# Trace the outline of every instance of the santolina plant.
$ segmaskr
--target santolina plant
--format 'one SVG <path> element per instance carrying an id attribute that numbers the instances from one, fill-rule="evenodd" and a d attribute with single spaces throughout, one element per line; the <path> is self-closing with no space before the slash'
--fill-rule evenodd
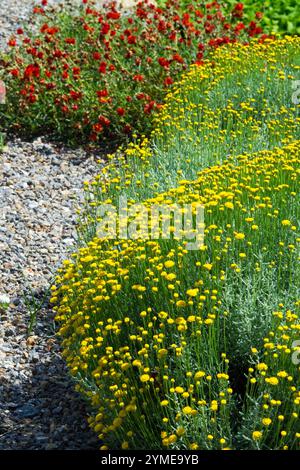
<path id="1" fill-rule="evenodd" d="M 156 135 L 161 147 L 154 148 L 144 142 L 131 148 L 127 160 L 140 158 L 140 167 L 152 174 L 152 158 L 162 147 L 170 177 L 164 184 L 159 180 L 160 168 L 156 168 L 159 182 L 156 191 L 151 185 L 143 202 L 147 208 L 155 204 L 201 204 L 205 211 L 205 240 L 199 250 L 187 251 L 185 243 L 174 236 L 167 240 L 121 239 L 114 240 L 94 238 L 64 263 L 52 292 L 63 341 L 64 356 L 72 373 L 78 380 L 78 388 L 89 400 L 94 410 L 89 419 L 91 427 L 98 433 L 102 449 L 299 449 L 299 329 L 300 284 L 299 253 L 299 210 L 300 143 L 297 138 L 299 107 L 288 103 L 287 86 L 298 71 L 299 39 L 288 39 L 278 42 L 246 48 L 233 46 L 218 50 L 214 60 L 199 67 L 195 66 L 186 74 L 157 119 Z M 106 182 L 100 178 L 91 184 L 92 207 L 111 201 L 122 188 L 131 195 L 132 183 L 144 193 L 135 177 L 126 184 L 108 172 Z M 198 159 L 187 165 L 186 159 L 193 156 L 183 152 L 188 141 L 194 150 L 206 141 L 209 160 Z M 276 106 L 270 110 L 256 102 L 256 96 L 268 97 L 268 83 L 272 76 L 275 80 Z M 222 96 L 228 116 L 214 120 L 207 110 L 216 98 L 216 109 Z M 247 71 L 243 87 L 225 87 L 233 78 L 229 73 L 235 69 Z M 213 67 L 216 71 L 216 79 L 203 102 L 200 98 L 201 85 L 206 82 Z M 197 174 L 193 179 L 177 178 L 181 165 L 184 175 L 190 165 Z M 240 117 L 247 126 L 248 142 L 240 138 Z M 222 64 L 222 58 L 231 64 L 219 76 L 217 63 Z M 183 145 L 181 153 L 172 153 L 180 141 Z M 251 83 L 260 83 L 255 96 Z M 275 63 L 280 50 L 280 70 Z M 217 153 L 215 157 L 211 139 L 216 143 Z M 110 164 L 118 169 L 118 159 Z M 285 133 L 280 136 L 280 121 Z M 253 149 L 249 148 L 252 133 Z M 185 101 L 184 96 L 195 98 Z"/>
<path id="2" fill-rule="evenodd" d="M 243 13 L 240 3 L 233 5 L 231 10 L 225 17 L 222 3 L 215 1 L 198 6 L 198 2 L 192 1 L 183 13 L 176 0 L 170 0 L 165 7 L 158 7 L 147 0 L 143 0 L 127 12 L 119 12 L 115 2 L 96 8 L 92 1 L 84 0 L 81 9 L 70 12 L 63 5 L 60 10 L 47 9 L 45 0 L 35 8 L 33 22 L 39 24 L 39 33 L 26 33 L 20 27 L 8 43 L 9 51 L 2 61 L 1 77 L 7 84 L 7 105 L 0 110 L 0 123 L 8 129 L 22 134 L 33 135 L 49 133 L 54 137 L 75 142 L 92 142 L 102 140 L 106 135 L 112 139 L 118 136 L 130 134 L 133 129 L 143 133 L 151 128 L 150 114 L 161 105 L 165 91 L 182 72 L 193 62 L 201 64 L 205 55 L 219 46 L 236 41 L 248 42 L 251 37 L 263 36 L 259 18 L 243 24 Z"/>

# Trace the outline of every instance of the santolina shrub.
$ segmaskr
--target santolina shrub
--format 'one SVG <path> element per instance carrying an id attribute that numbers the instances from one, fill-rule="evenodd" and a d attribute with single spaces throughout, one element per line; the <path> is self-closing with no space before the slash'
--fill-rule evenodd
<path id="1" fill-rule="evenodd" d="M 133 9 L 126 13 L 118 11 L 115 2 L 97 9 L 91 3 L 85 0 L 79 11 L 70 13 L 62 7 L 61 11 L 46 8 L 46 1 L 34 9 L 34 21 L 39 23 L 39 33 L 25 33 L 20 27 L 15 37 L 10 38 L 8 55 L 3 59 L 1 76 L 5 79 L 8 91 L 7 105 L 0 110 L 0 124 L 11 130 L 28 135 L 51 133 L 54 137 L 75 142 L 97 141 L 105 136 L 114 137 L 131 133 L 133 128 L 138 131 L 146 132 L 151 126 L 150 114 L 161 105 L 165 90 L 188 65 L 194 62 L 201 64 L 205 55 L 211 50 L 229 42 L 248 41 L 251 37 L 263 35 L 257 20 L 243 24 L 243 12 L 240 3 L 233 5 L 231 10 L 225 17 L 222 4 L 215 1 L 199 7 L 197 2 L 191 2 L 183 13 L 176 0 L 170 0 L 165 7 L 158 8 L 146 0 L 138 3 Z"/>
<path id="2" fill-rule="evenodd" d="M 277 107 L 277 116 L 265 125 L 271 132 L 260 131 L 261 149 L 238 154 L 238 143 L 234 153 L 204 169 L 200 159 L 198 175 L 193 180 L 181 179 L 173 188 L 144 200 L 145 208 L 154 204 L 202 204 L 205 209 L 205 241 L 198 251 L 189 251 L 182 242 L 174 237 L 168 240 L 112 240 L 95 238 L 65 263 L 52 290 L 63 339 L 64 355 L 71 371 L 78 381 L 78 388 L 90 401 L 94 410 L 89 422 L 102 442 L 102 448 L 175 449 L 298 449 L 300 436 L 299 419 L 300 392 L 299 365 L 299 292 L 299 214 L 300 141 L 295 139 L 297 126 L 288 113 L 294 111 L 296 121 L 300 106 L 292 105 L 285 112 L 287 129 L 283 141 L 270 139 L 283 117 L 283 107 Z M 270 70 L 284 84 L 300 67 L 294 63 L 300 50 L 298 39 L 291 39 L 274 44 L 256 46 L 254 54 L 266 58 L 261 69 L 252 69 L 252 49 L 234 46 L 217 51 L 218 58 L 232 56 L 233 68 L 240 66 L 238 56 L 241 51 L 243 67 L 249 69 L 248 80 L 249 89 L 235 87 L 235 94 L 226 97 L 247 110 L 249 129 L 257 139 L 258 116 L 249 85 L 258 78 L 267 84 Z M 184 142 L 202 125 L 199 119 L 203 104 L 183 101 L 174 90 L 175 105 L 166 105 L 169 113 L 157 126 L 157 132 L 171 155 L 173 139 Z M 213 62 L 200 67 L 194 66 L 182 80 L 180 92 L 196 96 L 199 84 L 207 78 Z M 239 134 L 239 118 L 233 110 L 230 129 L 225 118 L 223 148 Z M 222 80 L 220 76 L 207 94 L 217 97 Z M 287 99 L 285 86 L 278 86 L 278 103 Z M 275 68 L 276 48 L 281 50 L 281 72 Z M 145 146 L 133 150 L 146 162 Z M 187 154 L 177 156 L 184 169 Z M 204 133 L 209 140 L 212 121 Z M 103 183 L 107 196 L 108 203 L 111 189 Z M 94 199 L 103 197 L 95 189 Z M 202 135 L 194 146 L 201 145 Z M 102 186 L 96 180 L 94 188 Z M 248 92 L 248 103 L 243 97 Z"/>

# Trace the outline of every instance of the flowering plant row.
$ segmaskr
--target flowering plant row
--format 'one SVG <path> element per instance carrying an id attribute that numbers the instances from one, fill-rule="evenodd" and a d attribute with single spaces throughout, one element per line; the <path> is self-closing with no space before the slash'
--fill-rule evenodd
<path id="1" fill-rule="evenodd" d="M 91 427 L 98 433 L 102 449 L 121 448 L 147 449 L 299 449 L 300 430 L 299 425 L 300 388 L 299 373 L 299 275 L 299 180 L 300 174 L 299 105 L 293 104 L 287 95 L 288 86 L 300 67 L 296 64 L 300 49 L 299 39 L 287 39 L 279 42 L 249 47 L 231 46 L 217 51 L 213 60 L 200 67 L 193 66 L 170 96 L 169 101 L 157 117 L 156 142 L 153 148 L 145 143 L 129 146 L 127 169 L 133 164 L 152 180 L 156 155 L 167 158 L 166 169 L 162 166 L 164 184 L 159 178 L 159 171 L 155 168 L 158 181 L 156 189 L 150 184 L 144 206 L 150 208 L 152 204 L 202 205 L 205 210 L 205 239 L 199 250 L 190 251 L 182 241 L 173 236 L 169 239 L 92 239 L 65 263 L 52 290 L 52 298 L 61 326 L 64 354 L 71 372 L 78 379 L 78 388 L 90 401 L 94 410 L 89 419 Z M 112 163 L 105 182 L 101 177 L 91 184 L 89 205 L 93 208 L 100 202 L 112 202 L 120 190 L 128 190 L 129 203 L 133 205 L 135 189 L 137 198 L 145 193 L 137 177 L 123 179 L 118 160 Z M 277 93 L 272 113 L 266 106 L 272 76 Z M 203 162 L 202 145 L 213 153 L 210 138 L 216 145 L 216 153 Z M 210 78 L 210 71 L 216 78 L 204 98 L 200 92 Z M 199 149 L 191 166 L 192 154 L 183 155 L 176 147 L 180 142 L 184 151 Z M 221 100 L 227 112 L 212 117 Z M 241 137 L 240 118 L 245 126 L 245 135 Z M 233 70 L 239 70 L 240 87 Z M 282 61 L 276 65 L 277 53 Z M 281 124 L 286 131 L 280 136 Z M 117 173 L 110 173 L 115 164 Z"/>
<path id="2" fill-rule="evenodd" d="M 1 76 L 5 78 L 8 93 L 6 106 L 1 108 L 0 121 L 5 127 L 16 132 L 34 135 L 42 133 L 49 133 L 58 138 L 77 142 L 102 140 L 106 136 L 113 138 L 131 133 L 132 129 L 144 132 L 151 127 L 150 114 L 161 105 L 165 89 L 193 62 L 201 64 L 205 55 L 210 51 L 224 44 L 239 41 L 246 42 L 252 37 L 262 36 L 262 30 L 259 24 L 260 14 L 247 24 L 243 23 L 243 4 L 235 3 L 230 12 L 225 15 L 222 3 L 215 1 L 198 6 L 198 2 L 192 0 L 182 13 L 177 0 L 170 0 L 164 7 L 158 8 L 148 0 L 141 0 L 130 12 L 119 11 L 114 2 L 97 9 L 91 1 L 83 0 L 83 4 L 79 11 L 54 10 L 46 8 L 47 1 L 43 0 L 41 5 L 34 8 L 34 21 L 39 23 L 39 33 L 26 33 L 20 27 L 9 42 L 9 52 L 2 62 Z"/>

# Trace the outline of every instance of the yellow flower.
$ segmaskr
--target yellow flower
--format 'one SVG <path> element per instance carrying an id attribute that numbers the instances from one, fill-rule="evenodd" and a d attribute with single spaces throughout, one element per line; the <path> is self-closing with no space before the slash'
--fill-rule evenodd
<path id="1" fill-rule="evenodd" d="M 211 403 L 210 409 L 213 411 L 217 411 L 218 409 L 218 402 L 215 400 L 214 399 Z"/>
<path id="2" fill-rule="evenodd" d="M 194 378 L 196 380 L 198 380 L 205 376 L 205 372 L 201 371 L 199 371 L 195 373 Z"/>
<path id="3" fill-rule="evenodd" d="M 160 402 L 161 406 L 165 407 L 166 406 L 170 403 L 169 402 L 168 400 L 163 400 Z"/>
<path id="4" fill-rule="evenodd" d="M 235 239 L 239 240 L 243 240 L 245 237 L 244 233 L 235 233 Z"/>
<path id="5" fill-rule="evenodd" d="M 186 292 L 188 296 L 192 297 L 196 297 L 198 295 L 199 289 L 197 288 L 193 289 L 186 290 L 188 291 Z"/>
<path id="6" fill-rule="evenodd" d="M 170 260 L 169 260 L 164 263 L 164 264 L 166 268 L 170 268 L 174 266 L 175 265 L 174 261 Z"/>
<path id="7" fill-rule="evenodd" d="M 269 383 L 270 385 L 277 386 L 279 382 L 279 380 L 275 377 L 269 377 L 271 378 L 267 378 L 265 379 L 266 383 Z"/>
<path id="8" fill-rule="evenodd" d="M 252 434 L 252 436 L 253 440 L 257 441 L 261 439 L 262 437 L 262 432 L 260 431 L 254 431 Z"/>
<path id="9" fill-rule="evenodd" d="M 190 443 L 189 449 L 192 450 L 198 450 L 199 448 L 198 444 L 196 443 L 192 443 L 191 445 Z"/>
<path id="10" fill-rule="evenodd" d="M 209 263 L 205 263 L 203 266 L 203 268 L 204 268 L 210 271 L 212 269 L 213 265 Z"/>
<path id="11" fill-rule="evenodd" d="M 157 354 L 159 358 L 161 358 L 165 357 L 168 353 L 169 352 L 165 349 L 160 349 Z"/>
<path id="12" fill-rule="evenodd" d="M 264 371 L 268 370 L 268 366 L 264 363 L 260 363 L 256 365 L 257 370 L 262 371 Z"/>
<path id="13" fill-rule="evenodd" d="M 143 382 L 147 382 L 149 381 L 151 377 L 147 374 L 144 374 L 140 376 L 140 380 Z"/>
<path id="14" fill-rule="evenodd" d="M 182 409 L 182 410 L 184 414 L 189 415 L 193 413 L 193 409 L 189 406 L 187 406 Z"/>
<path id="15" fill-rule="evenodd" d="M 291 225 L 291 222 L 287 219 L 283 220 L 281 221 L 283 222 L 281 222 L 283 226 L 287 226 Z"/>
<path id="16" fill-rule="evenodd" d="M 272 422 L 273 421 L 269 418 L 264 418 L 262 421 L 263 425 L 265 426 L 269 426 Z"/>
<path id="17" fill-rule="evenodd" d="M 176 431 L 177 436 L 180 437 L 184 435 L 185 431 L 184 427 L 178 427 Z"/>

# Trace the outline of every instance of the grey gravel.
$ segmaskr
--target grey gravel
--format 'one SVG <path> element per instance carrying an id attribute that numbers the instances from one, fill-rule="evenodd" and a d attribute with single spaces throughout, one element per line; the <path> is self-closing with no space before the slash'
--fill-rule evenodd
<path id="1" fill-rule="evenodd" d="M 99 170 L 98 158 L 89 155 L 83 150 L 72 150 L 57 148 L 42 139 L 38 139 L 31 143 L 18 139 L 9 142 L 0 157 L 0 295 L 6 294 L 11 298 L 8 310 L 0 309 L 0 450 L 81 449 L 94 449 L 100 447 L 97 438 L 88 428 L 86 420 L 89 409 L 74 389 L 74 384 L 60 355 L 60 348 L 55 334 L 54 315 L 48 303 L 50 285 L 60 264 L 76 247 L 76 210 L 83 198 L 83 182 L 91 179 Z M 28 334 L 28 326 L 35 307 L 37 311 L 37 322 L 32 333 Z"/>

